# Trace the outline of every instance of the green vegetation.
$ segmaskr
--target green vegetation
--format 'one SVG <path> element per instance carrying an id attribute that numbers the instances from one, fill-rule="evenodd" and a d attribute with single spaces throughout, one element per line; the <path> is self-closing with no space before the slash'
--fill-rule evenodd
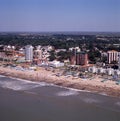
<path id="1" fill-rule="evenodd" d="M 3 34 L 0 34 L 0 45 L 14 45 L 18 50 L 20 47 L 24 47 L 26 45 L 30 44 L 34 46 L 38 45 L 47 46 L 45 45 L 50 45 L 55 47 L 55 49 L 64 49 L 68 50 L 65 52 L 61 52 L 56 55 L 54 51 L 50 52 L 51 56 L 50 55 L 50 60 L 54 60 L 57 57 L 58 60 L 62 61 L 69 58 L 71 54 L 69 53 L 68 49 L 72 47 L 80 47 L 82 51 L 87 51 L 89 56 L 90 62 L 93 63 L 97 62 L 102 61 L 106 62 L 106 57 L 101 58 L 101 54 L 100 52 L 101 50 L 105 52 L 106 52 L 113 49 L 119 51 L 120 51 L 120 35 L 118 34 L 115 35 L 110 33 L 109 34 L 97 35 L 90 35 L 66 34 L 49 34 L 31 33 L 7 33 Z M 2 50 L 1 46 L 0 49 L 1 50 Z"/>

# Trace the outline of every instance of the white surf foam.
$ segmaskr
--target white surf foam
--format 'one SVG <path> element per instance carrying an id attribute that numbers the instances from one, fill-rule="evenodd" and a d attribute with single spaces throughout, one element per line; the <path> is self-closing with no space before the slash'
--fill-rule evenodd
<path id="1" fill-rule="evenodd" d="M 118 102 L 114 103 L 118 106 L 120 106 L 120 102 Z"/>
<path id="2" fill-rule="evenodd" d="M 100 103 L 100 101 L 96 99 L 92 98 L 86 98 L 82 99 L 84 102 L 89 103 Z"/>
<path id="3" fill-rule="evenodd" d="M 19 81 L 26 82 L 26 83 L 30 83 L 30 84 L 38 84 L 39 85 L 39 87 L 42 87 L 42 86 L 54 86 L 54 87 L 58 87 L 63 89 L 68 89 L 68 90 L 76 91 L 76 92 L 91 92 L 91 91 L 87 91 L 87 90 L 79 90 L 79 89 L 74 89 L 75 88 L 63 87 L 63 86 L 56 85 L 51 83 L 46 83 L 46 82 L 36 82 L 36 81 L 30 81 L 30 80 L 20 79 L 21 78 L 9 77 L 10 79 L 19 80 Z M 6 77 L 6 76 L 3 76 L 3 77 Z M 19 89 L 20 89 L 20 86 Z M 2 75 L 1 75 L 2 76 Z M 7 88 L 7 87 L 6 87 Z"/>
<path id="4" fill-rule="evenodd" d="M 65 96 L 78 95 L 79 93 L 77 91 L 69 90 L 65 91 L 62 91 L 57 93 L 56 95 L 59 96 Z"/>
<path id="5" fill-rule="evenodd" d="M 15 90 L 27 90 L 37 87 L 39 87 L 39 85 L 35 84 L 30 84 L 29 82 L 29 84 L 25 82 L 9 81 L 10 80 L 6 81 L 0 81 L 0 85 L 1 87 L 10 89 Z"/>
<path id="6" fill-rule="evenodd" d="M 74 91 L 81 92 L 90 92 L 92 91 L 84 90 L 76 89 L 68 87 L 61 86 L 53 84 L 52 85 L 52 86 L 62 88 L 60 89 L 65 89 Z"/>
<path id="7" fill-rule="evenodd" d="M 1 79 L 0 81 L 0 85 L 1 87 L 10 89 L 18 91 L 16 90 L 27 90 L 32 89 L 38 87 L 49 86 L 53 86 L 53 84 L 51 84 L 44 82 L 38 82 L 22 79 L 13 77 L 8 77 L 0 75 L 2 77 L 6 77 L 6 80 L 2 81 Z M 8 79 L 10 78 L 10 80 Z M 14 80 L 11 80 L 12 79 Z"/>
<path id="8" fill-rule="evenodd" d="M 4 75 L 0 75 L 0 77 L 6 77 Z"/>
<path id="9" fill-rule="evenodd" d="M 38 87 L 49 86 L 59 87 L 60 88 L 69 90 L 66 92 L 67 91 L 63 92 L 62 92 L 59 94 L 58 92 L 58 96 L 64 96 L 77 95 L 79 91 L 80 92 L 87 92 L 91 93 L 91 91 L 85 90 L 81 90 L 72 88 L 66 87 L 61 86 L 50 83 L 43 82 L 39 82 L 27 80 L 13 77 L 9 77 L 11 79 L 16 80 L 16 84 L 13 80 L 13 83 L 11 80 L 10 82 L 8 81 L 4 82 L 6 81 L 1 82 L 3 81 L 0 81 L 0 86 L 4 87 L 2 88 L 7 88 L 15 90 L 27 90 Z M 7 77 L 2 75 L 0 75 L 0 77 L 4 77 L 9 78 Z M 107 95 L 102 93 L 101 95 L 103 95 L 107 96 Z"/>
<path id="10" fill-rule="evenodd" d="M 53 84 L 49 84 L 44 82 L 35 82 L 27 80 L 19 79 L 16 80 L 16 78 L 12 78 L 8 79 L 6 77 L 6 81 L 5 79 L 4 81 L 0 80 L 0 85 L 1 87 L 10 89 L 18 91 L 23 90 L 27 90 L 32 89 L 37 87 L 50 86 Z M 14 80 L 11 80 L 12 79 Z"/>
<path id="11" fill-rule="evenodd" d="M 29 85 L 29 83 L 32 84 L 38 84 L 40 86 L 54 86 L 54 84 L 43 82 L 32 81 L 23 79 L 18 78 L 10 77 L 12 79 L 17 80 L 28 83 Z"/>

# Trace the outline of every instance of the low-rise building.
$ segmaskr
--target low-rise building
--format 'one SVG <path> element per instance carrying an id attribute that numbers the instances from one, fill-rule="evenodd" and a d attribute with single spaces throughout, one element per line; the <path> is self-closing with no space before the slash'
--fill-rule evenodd
<path id="1" fill-rule="evenodd" d="M 49 66 L 57 68 L 58 67 L 63 67 L 64 65 L 65 64 L 58 61 L 51 61 L 53 62 L 49 62 L 48 66 L 49 64 Z"/>
<path id="2" fill-rule="evenodd" d="M 89 72 L 94 73 L 101 74 L 105 74 L 110 76 L 111 75 L 120 75 L 120 71 L 119 70 L 115 70 L 111 68 L 106 68 L 108 69 L 102 68 L 98 68 L 94 66 L 93 67 L 89 67 L 88 70 Z"/>

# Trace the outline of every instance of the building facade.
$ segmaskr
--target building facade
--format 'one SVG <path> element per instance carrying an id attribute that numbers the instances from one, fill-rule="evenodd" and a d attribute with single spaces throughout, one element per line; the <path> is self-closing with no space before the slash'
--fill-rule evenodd
<path id="1" fill-rule="evenodd" d="M 109 64 L 115 61 L 118 62 L 118 60 L 119 56 L 118 58 L 119 52 L 118 51 L 112 50 L 110 51 L 108 51 L 107 54 L 108 62 Z"/>
<path id="2" fill-rule="evenodd" d="M 32 45 L 28 45 L 26 46 L 25 47 L 25 60 L 29 62 L 33 61 L 33 46 Z"/>
<path id="3" fill-rule="evenodd" d="M 84 52 L 78 52 L 80 53 L 76 53 L 76 65 L 87 65 L 88 63 L 88 54 Z"/>
<path id="4" fill-rule="evenodd" d="M 118 67 L 120 71 L 120 51 L 118 54 Z"/>
<path id="5" fill-rule="evenodd" d="M 75 65 L 87 65 L 88 63 L 88 54 L 84 52 L 75 52 L 77 53 L 74 52 L 70 59 L 70 64 Z"/>

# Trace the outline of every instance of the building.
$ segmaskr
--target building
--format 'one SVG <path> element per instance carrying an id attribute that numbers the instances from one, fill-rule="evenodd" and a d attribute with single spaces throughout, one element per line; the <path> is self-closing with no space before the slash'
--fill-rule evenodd
<path id="1" fill-rule="evenodd" d="M 75 51 L 76 49 L 76 52 L 80 52 L 82 50 L 78 47 L 73 47 L 68 49 L 70 50 L 68 51 Z"/>
<path id="2" fill-rule="evenodd" d="M 34 63 L 40 65 L 38 64 L 46 63 L 47 64 L 49 59 L 50 53 L 49 52 L 52 48 L 52 46 L 43 46 L 39 45 L 35 47 L 37 48 L 34 50 Z"/>
<path id="3" fill-rule="evenodd" d="M 51 61 L 53 62 L 49 62 L 49 66 L 57 68 L 58 67 L 63 67 L 64 65 L 65 64 L 58 61 Z"/>
<path id="4" fill-rule="evenodd" d="M 42 50 L 35 50 L 34 53 L 34 58 L 37 59 L 42 59 Z"/>
<path id="5" fill-rule="evenodd" d="M 76 65 L 76 56 L 77 50 L 74 48 L 69 48 L 69 51 L 73 53 L 72 54 L 70 57 L 70 64 L 72 65 Z"/>
<path id="6" fill-rule="evenodd" d="M 41 64 L 43 60 L 42 59 L 42 50 L 34 50 L 34 63 L 38 65 L 39 64 Z"/>
<path id="7" fill-rule="evenodd" d="M 76 65 L 76 56 L 75 55 L 71 55 L 70 58 L 70 64 L 72 65 Z"/>
<path id="8" fill-rule="evenodd" d="M 118 62 L 118 58 L 119 52 L 114 50 L 109 51 L 107 52 L 107 56 L 108 62 L 109 64 L 116 61 L 117 62 Z"/>
<path id="9" fill-rule="evenodd" d="M 97 69 L 94 65 L 93 67 L 89 67 L 88 70 L 88 71 L 92 73 L 96 73 L 97 71 Z"/>
<path id="10" fill-rule="evenodd" d="M 114 72 L 115 70 L 111 68 L 107 68 L 109 69 L 106 69 L 105 73 L 108 75 L 114 75 Z"/>
<path id="11" fill-rule="evenodd" d="M 88 71 L 92 73 L 103 74 L 110 75 L 108 76 L 115 75 L 120 75 L 120 71 L 119 70 L 115 70 L 111 68 L 106 68 L 108 69 L 102 68 L 98 68 L 94 66 L 93 67 L 89 67 L 88 70 Z"/>
<path id="12" fill-rule="evenodd" d="M 76 65 L 87 65 L 88 63 L 88 54 L 85 52 L 78 52 L 80 53 L 76 53 Z"/>
<path id="13" fill-rule="evenodd" d="M 75 52 L 75 50 L 70 58 L 70 64 L 75 65 L 87 65 L 88 63 L 88 54 L 85 52 Z"/>
<path id="14" fill-rule="evenodd" d="M 33 46 L 32 45 L 28 45 L 26 46 L 25 47 L 25 60 L 29 62 L 33 61 Z"/>
<path id="15" fill-rule="evenodd" d="M 118 67 L 120 71 L 120 53 L 119 51 L 118 58 Z"/>

